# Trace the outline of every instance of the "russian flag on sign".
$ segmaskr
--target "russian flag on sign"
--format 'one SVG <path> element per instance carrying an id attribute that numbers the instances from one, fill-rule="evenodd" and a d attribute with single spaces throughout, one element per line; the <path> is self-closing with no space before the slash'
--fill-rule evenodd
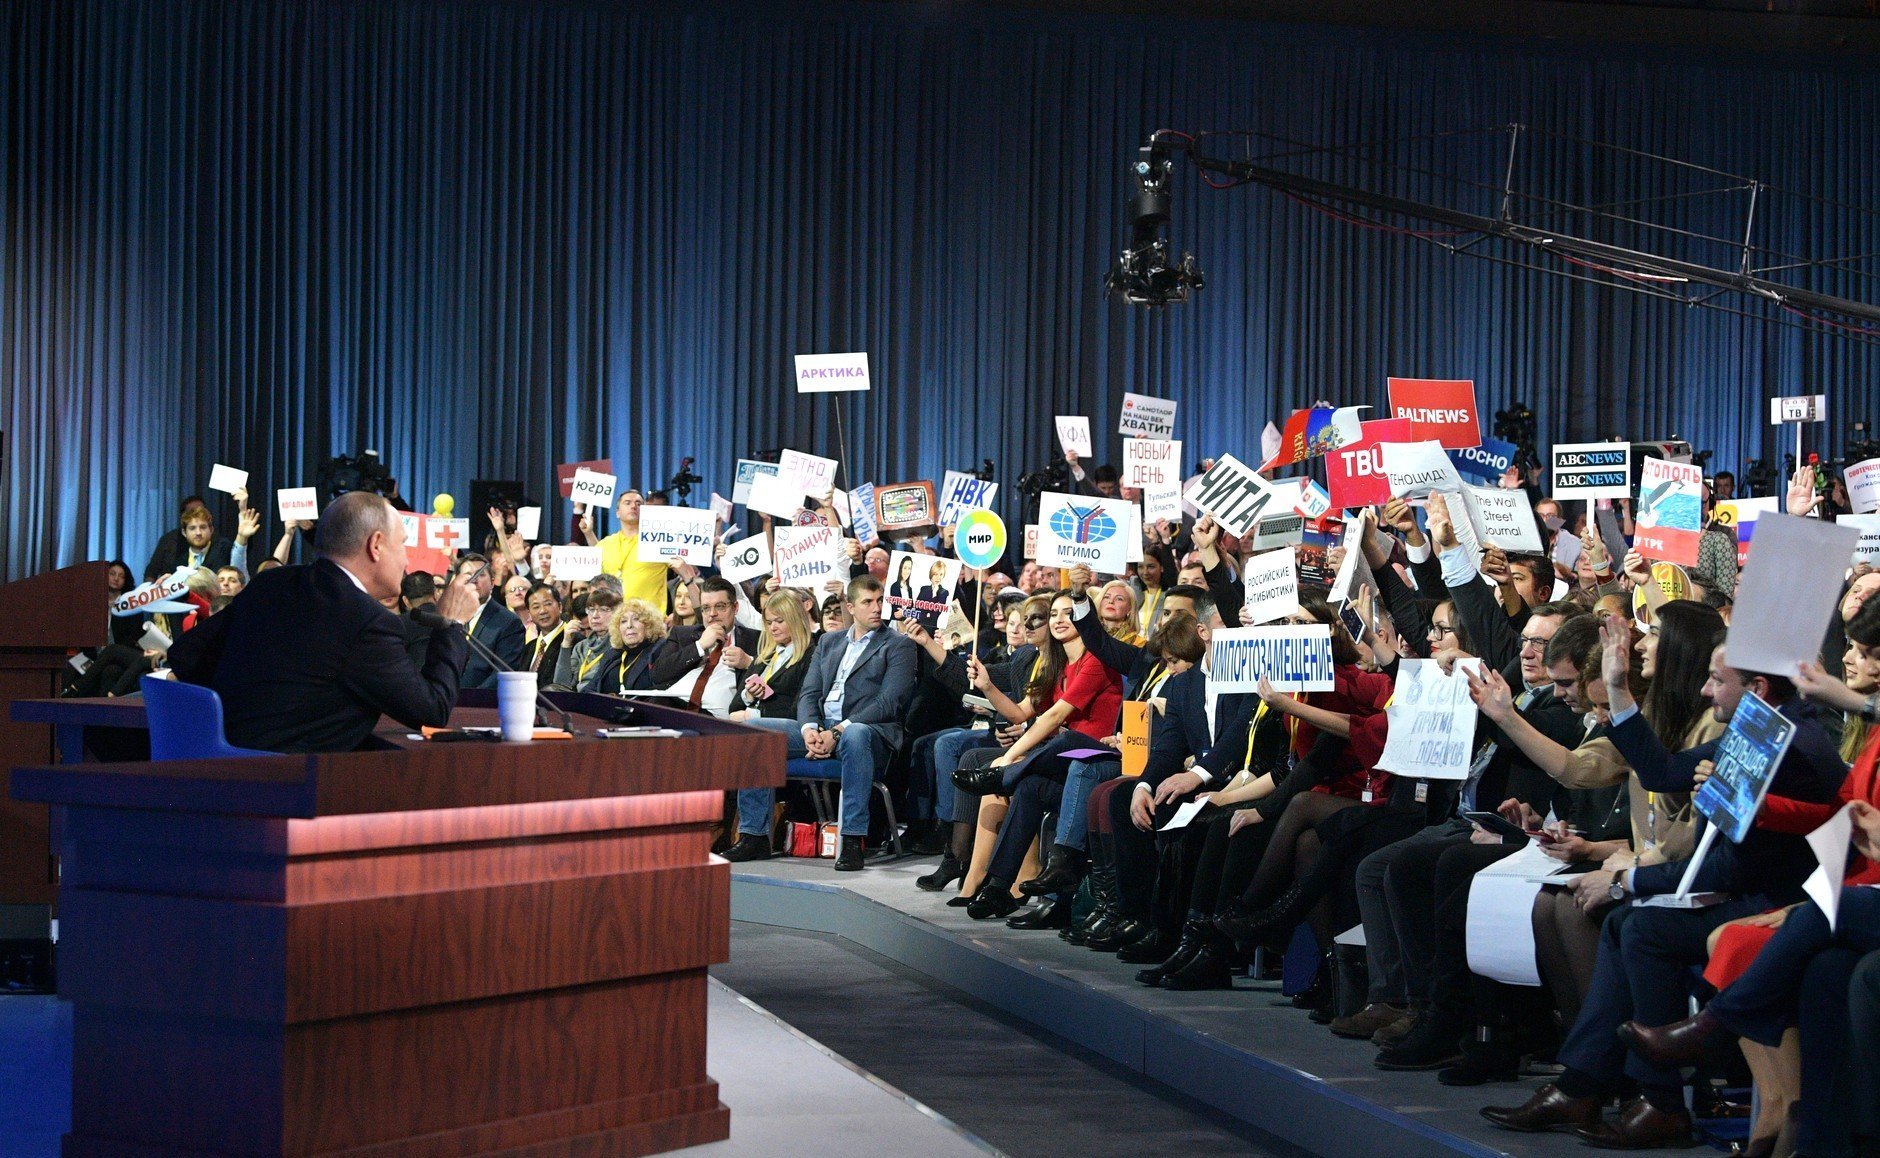
<path id="1" fill-rule="evenodd" d="M 1262 472 L 1324 454 L 1338 447 L 1358 442 L 1362 436 L 1358 412 L 1369 407 L 1316 407 L 1295 412 L 1287 421 L 1281 433 L 1280 449 L 1259 468 Z"/>

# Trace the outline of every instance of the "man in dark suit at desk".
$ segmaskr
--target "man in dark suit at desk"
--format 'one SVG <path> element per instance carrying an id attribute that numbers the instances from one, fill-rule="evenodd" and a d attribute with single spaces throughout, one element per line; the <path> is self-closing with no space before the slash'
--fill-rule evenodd
<path id="1" fill-rule="evenodd" d="M 455 703 L 467 648 L 462 631 L 455 626 L 435 629 L 422 669 L 408 657 L 403 622 L 384 605 L 399 594 L 406 560 L 403 525 L 382 497 L 357 491 L 333 501 L 321 515 L 321 559 L 310 565 L 278 568 L 261 574 L 223 611 L 176 639 L 169 662 L 178 679 L 214 689 L 222 697 L 226 738 L 237 746 L 280 752 L 349 751 L 360 747 L 385 713 L 410 727 L 446 725 Z M 459 582 L 441 592 L 436 609 L 455 625 L 468 621 L 476 609 L 475 592 Z"/>
<path id="2" fill-rule="evenodd" d="M 883 625 L 883 584 L 870 574 L 849 580 L 845 601 L 853 623 L 849 631 L 827 634 L 816 648 L 799 694 L 797 718 L 752 720 L 746 722 L 784 732 L 789 739 L 788 756 L 839 761 L 841 783 L 841 839 L 836 871 L 861 870 L 874 782 L 903 738 L 902 721 L 912 697 L 917 673 L 917 648 L 911 639 Z M 736 862 L 769 856 L 769 836 L 775 792 L 769 788 L 739 790 L 738 797 L 740 839 L 725 858 Z"/>
<path id="3" fill-rule="evenodd" d="M 493 598 L 494 583 L 486 557 L 475 553 L 466 553 L 458 560 L 456 575 L 473 577 L 473 589 L 481 605 L 470 618 L 467 633 L 507 663 L 511 670 L 521 670 L 527 644 L 526 632 L 520 619 L 504 605 L 502 600 Z M 473 651 L 462 676 L 462 686 L 466 688 L 495 688 L 498 669 Z"/>

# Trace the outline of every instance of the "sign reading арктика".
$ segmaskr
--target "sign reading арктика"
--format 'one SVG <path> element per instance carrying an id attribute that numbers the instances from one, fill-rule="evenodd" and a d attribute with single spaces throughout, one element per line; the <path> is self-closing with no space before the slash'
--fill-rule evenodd
<path id="1" fill-rule="evenodd" d="M 1631 494 L 1631 444 L 1622 442 L 1556 445 L 1552 449 L 1552 498 L 1564 500 L 1581 500 L 1615 498 L 1629 498 Z"/>
<path id="2" fill-rule="evenodd" d="M 800 354 L 794 356 L 796 386 L 799 393 L 816 392 L 865 391 L 870 389 L 869 365 L 867 352 Z"/>

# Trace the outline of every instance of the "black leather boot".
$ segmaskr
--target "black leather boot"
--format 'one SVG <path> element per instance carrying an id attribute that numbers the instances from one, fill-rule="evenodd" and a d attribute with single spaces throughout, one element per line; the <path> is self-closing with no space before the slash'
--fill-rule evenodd
<path id="1" fill-rule="evenodd" d="M 1107 928 L 1115 919 L 1117 895 L 1117 878 L 1109 833 L 1091 832 L 1089 836 L 1090 848 L 1089 880 L 1094 906 L 1081 926 L 1075 924 L 1060 934 L 1070 944 L 1083 945 L 1090 934 Z"/>
<path id="2" fill-rule="evenodd" d="M 1162 978 L 1160 984 L 1163 989 L 1186 991 L 1233 988 L 1231 968 L 1232 944 L 1216 930 L 1210 930 L 1205 936 L 1201 948 L 1180 970 L 1172 971 Z"/>
<path id="3" fill-rule="evenodd" d="M 1101 931 L 1093 930 L 1086 939 L 1086 947 L 1097 952 L 1114 952 L 1153 932 L 1153 925 L 1147 918 L 1127 915 L 1118 918 Z"/>
<path id="4" fill-rule="evenodd" d="M 948 851 L 943 856 L 935 871 L 917 878 L 915 882 L 917 888 L 927 891 L 942 891 L 955 881 L 962 879 L 965 874 L 965 866 Z"/>
<path id="5" fill-rule="evenodd" d="M 1158 986 L 1165 977 L 1186 967 L 1203 948 L 1212 929 L 1206 922 L 1190 920 L 1184 924 L 1179 941 L 1173 953 L 1159 964 L 1138 972 L 1134 978 L 1138 983 L 1152 987 Z"/>
<path id="6" fill-rule="evenodd" d="M 1167 959 L 1179 944 L 1179 931 L 1166 932 L 1158 926 L 1152 926 L 1149 932 L 1120 948 L 1117 953 L 1118 961 L 1135 964 L 1153 964 Z"/>
<path id="7" fill-rule="evenodd" d="M 1214 927 L 1239 945 L 1256 945 L 1274 933 L 1288 931 L 1304 919 L 1317 897 L 1310 896 L 1302 884 L 1295 882 L 1269 905 L 1258 911 L 1251 911 L 1242 903 L 1237 901 L 1225 907 L 1214 919 Z"/>
<path id="8" fill-rule="evenodd" d="M 1046 866 L 1036 877 L 1019 885 L 1020 892 L 1028 897 L 1074 892 L 1084 877 L 1089 855 L 1083 850 L 1053 843 Z"/>
<path id="9" fill-rule="evenodd" d="M 1070 920 L 1071 901 L 1052 897 L 1046 902 L 1018 913 L 1005 921 L 1008 927 L 1016 929 L 1060 929 L 1068 927 Z"/>

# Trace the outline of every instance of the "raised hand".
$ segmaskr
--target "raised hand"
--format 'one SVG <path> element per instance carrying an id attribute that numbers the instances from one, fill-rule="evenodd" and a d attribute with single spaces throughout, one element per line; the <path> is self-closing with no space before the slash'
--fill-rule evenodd
<path id="1" fill-rule="evenodd" d="M 1786 496 L 1786 510 L 1789 515 L 1799 517 L 1807 515 L 1813 511 L 1820 499 L 1815 489 L 1815 471 L 1812 466 L 1802 465 L 1796 469 L 1790 480 Z"/>
<path id="2" fill-rule="evenodd" d="M 1429 497 L 1427 511 L 1428 534 L 1438 551 L 1444 551 L 1460 546 L 1454 529 L 1446 501 L 1442 495 L 1433 493 Z"/>

